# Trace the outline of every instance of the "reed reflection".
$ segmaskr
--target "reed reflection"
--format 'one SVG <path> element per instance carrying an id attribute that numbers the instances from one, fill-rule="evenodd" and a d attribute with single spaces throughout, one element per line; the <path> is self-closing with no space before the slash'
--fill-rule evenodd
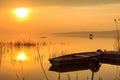
<path id="1" fill-rule="evenodd" d="M 7 48 L 6 44 L 2 42 L 0 42 L 0 68 L 4 62 L 3 60 L 4 60 L 6 56 L 6 52 L 7 54 L 9 52 L 9 48 Z"/>
<path id="2" fill-rule="evenodd" d="M 0 43 L 0 68 L 2 64 L 3 50 L 3 45 L 4 44 Z"/>

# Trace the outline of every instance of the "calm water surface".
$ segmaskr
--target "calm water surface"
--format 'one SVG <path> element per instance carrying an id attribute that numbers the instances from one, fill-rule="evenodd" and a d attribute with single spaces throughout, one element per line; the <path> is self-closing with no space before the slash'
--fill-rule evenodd
<path id="1" fill-rule="evenodd" d="M 120 69 L 119 65 L 103 64 L 100 66 L 98 71 L 94 72 L 90 69 L 85 66 L 81 66 L 76 70 L 75 71 L 73 67 L 71 72 L 69 69 L 64 67 L 65 68 L 61 68 L 65 70 L 69 70 L 66 72 L 59 72 L 50 70 L 51 66 L 51 65 L 48 60 L 49 58 L 61 55 L 70 54 L 76 52 L 95 51 L 98 49 L 107 50 L 114 50 L 114 45 L 115 39 L 111 38 L 95 38 L 91 40 L 88 38 L 67 37 L 66 37 L 50 37 L 42 39 L 41 38 L 36 41 L 38 42 L 36 46 L 17 46 L 10 44 L 6 43 L 4 44 L 0 44 L 0 80 L 116 80 L 120 79 Z M 84 68 L 81 69 L 81 67 L 82 67 Z"/>

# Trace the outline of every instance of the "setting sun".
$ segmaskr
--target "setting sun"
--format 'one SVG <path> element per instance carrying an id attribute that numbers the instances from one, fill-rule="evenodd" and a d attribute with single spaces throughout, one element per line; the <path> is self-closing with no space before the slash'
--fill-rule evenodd
<path id="1" fill-rule="evenodd" d="M 17 59 L 18 57 L 18 60 L 22 61 L 26 60 L 26 56 L 24 52 L 21 52 L 19 53 Z"/>
<path id="2" fill-rule="evenodd" d="M 17 8 L 16 10 L 15 8 L 15 13 L 17 17 L 21 18 L 25 18 L 28 14 L 29 10 L 26 8 Z"/>

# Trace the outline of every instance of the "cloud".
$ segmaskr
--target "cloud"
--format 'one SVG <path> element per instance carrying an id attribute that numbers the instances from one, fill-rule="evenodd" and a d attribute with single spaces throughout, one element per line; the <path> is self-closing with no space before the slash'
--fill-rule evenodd
<path id="1" fill-rule="evenodd" d="M 64 6 L 83 6 L 94 5 L 98 5 L 109 4 L 120 3 L 120 0 L 9 0 L 11 1 L 6 0 L 2 0 L 1 2 L 0 0 L 0 6 L 8 5 L 12 3 L 15 3 L 12 5 L 21 5 L 22 2 L 22 5 L 26 5 L 39 6 L 57 6 L 55 5 Z"/>

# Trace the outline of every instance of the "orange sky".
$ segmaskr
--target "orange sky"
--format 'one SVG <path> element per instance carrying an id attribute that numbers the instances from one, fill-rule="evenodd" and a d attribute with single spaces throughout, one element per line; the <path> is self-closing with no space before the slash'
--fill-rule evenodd
<path id="1" fill-rule="evenodd" d="M 64 32 L 81 31 L 85 31 L 92 30 L 90 31 L 99 30 L 111 30 L 115 29 L 115 27 L 114 18 L 118 18 L 120 15 L 120 5 L 119 0 L 117 4 L 117 0 L 115 0 L 116 2 L 113 2 L 111 1 L 107 3 L 101 2 L 88 3 L 83 1 L 84 2 L 75 3 L 74 0 L 72 5 L 72 0 L 69 3 L 69 5 L 67 2 L 61 3 L 63 2 L 59 3 L 58 4 L 59 0 L 55 1 L 56 0 L 52 0 L 47 3 L 46 2 L 41 0 L 41 4 L 38 4 L 36 0 L 35 1 L 31 0 L 29 2 L 27 1 L 21 0 L 21 2 L 18 2 L 14 0 L 10 2 L 4 1 L 3 0 L 0 4 L 0 29 L 1 27 L 0 32 L 2 34 L 22 34 L 26 33 L 33 34 L 50 33 L 59 32 Z M 15 14 L 13 10 L 20 7 L 24 7 L 29 9 L 29 12 L 26 18 L 20 20 Z M 75 0 L 77 1 L 79 0 Z M 93 1 L 95 0 L 91 0 Z"/>

